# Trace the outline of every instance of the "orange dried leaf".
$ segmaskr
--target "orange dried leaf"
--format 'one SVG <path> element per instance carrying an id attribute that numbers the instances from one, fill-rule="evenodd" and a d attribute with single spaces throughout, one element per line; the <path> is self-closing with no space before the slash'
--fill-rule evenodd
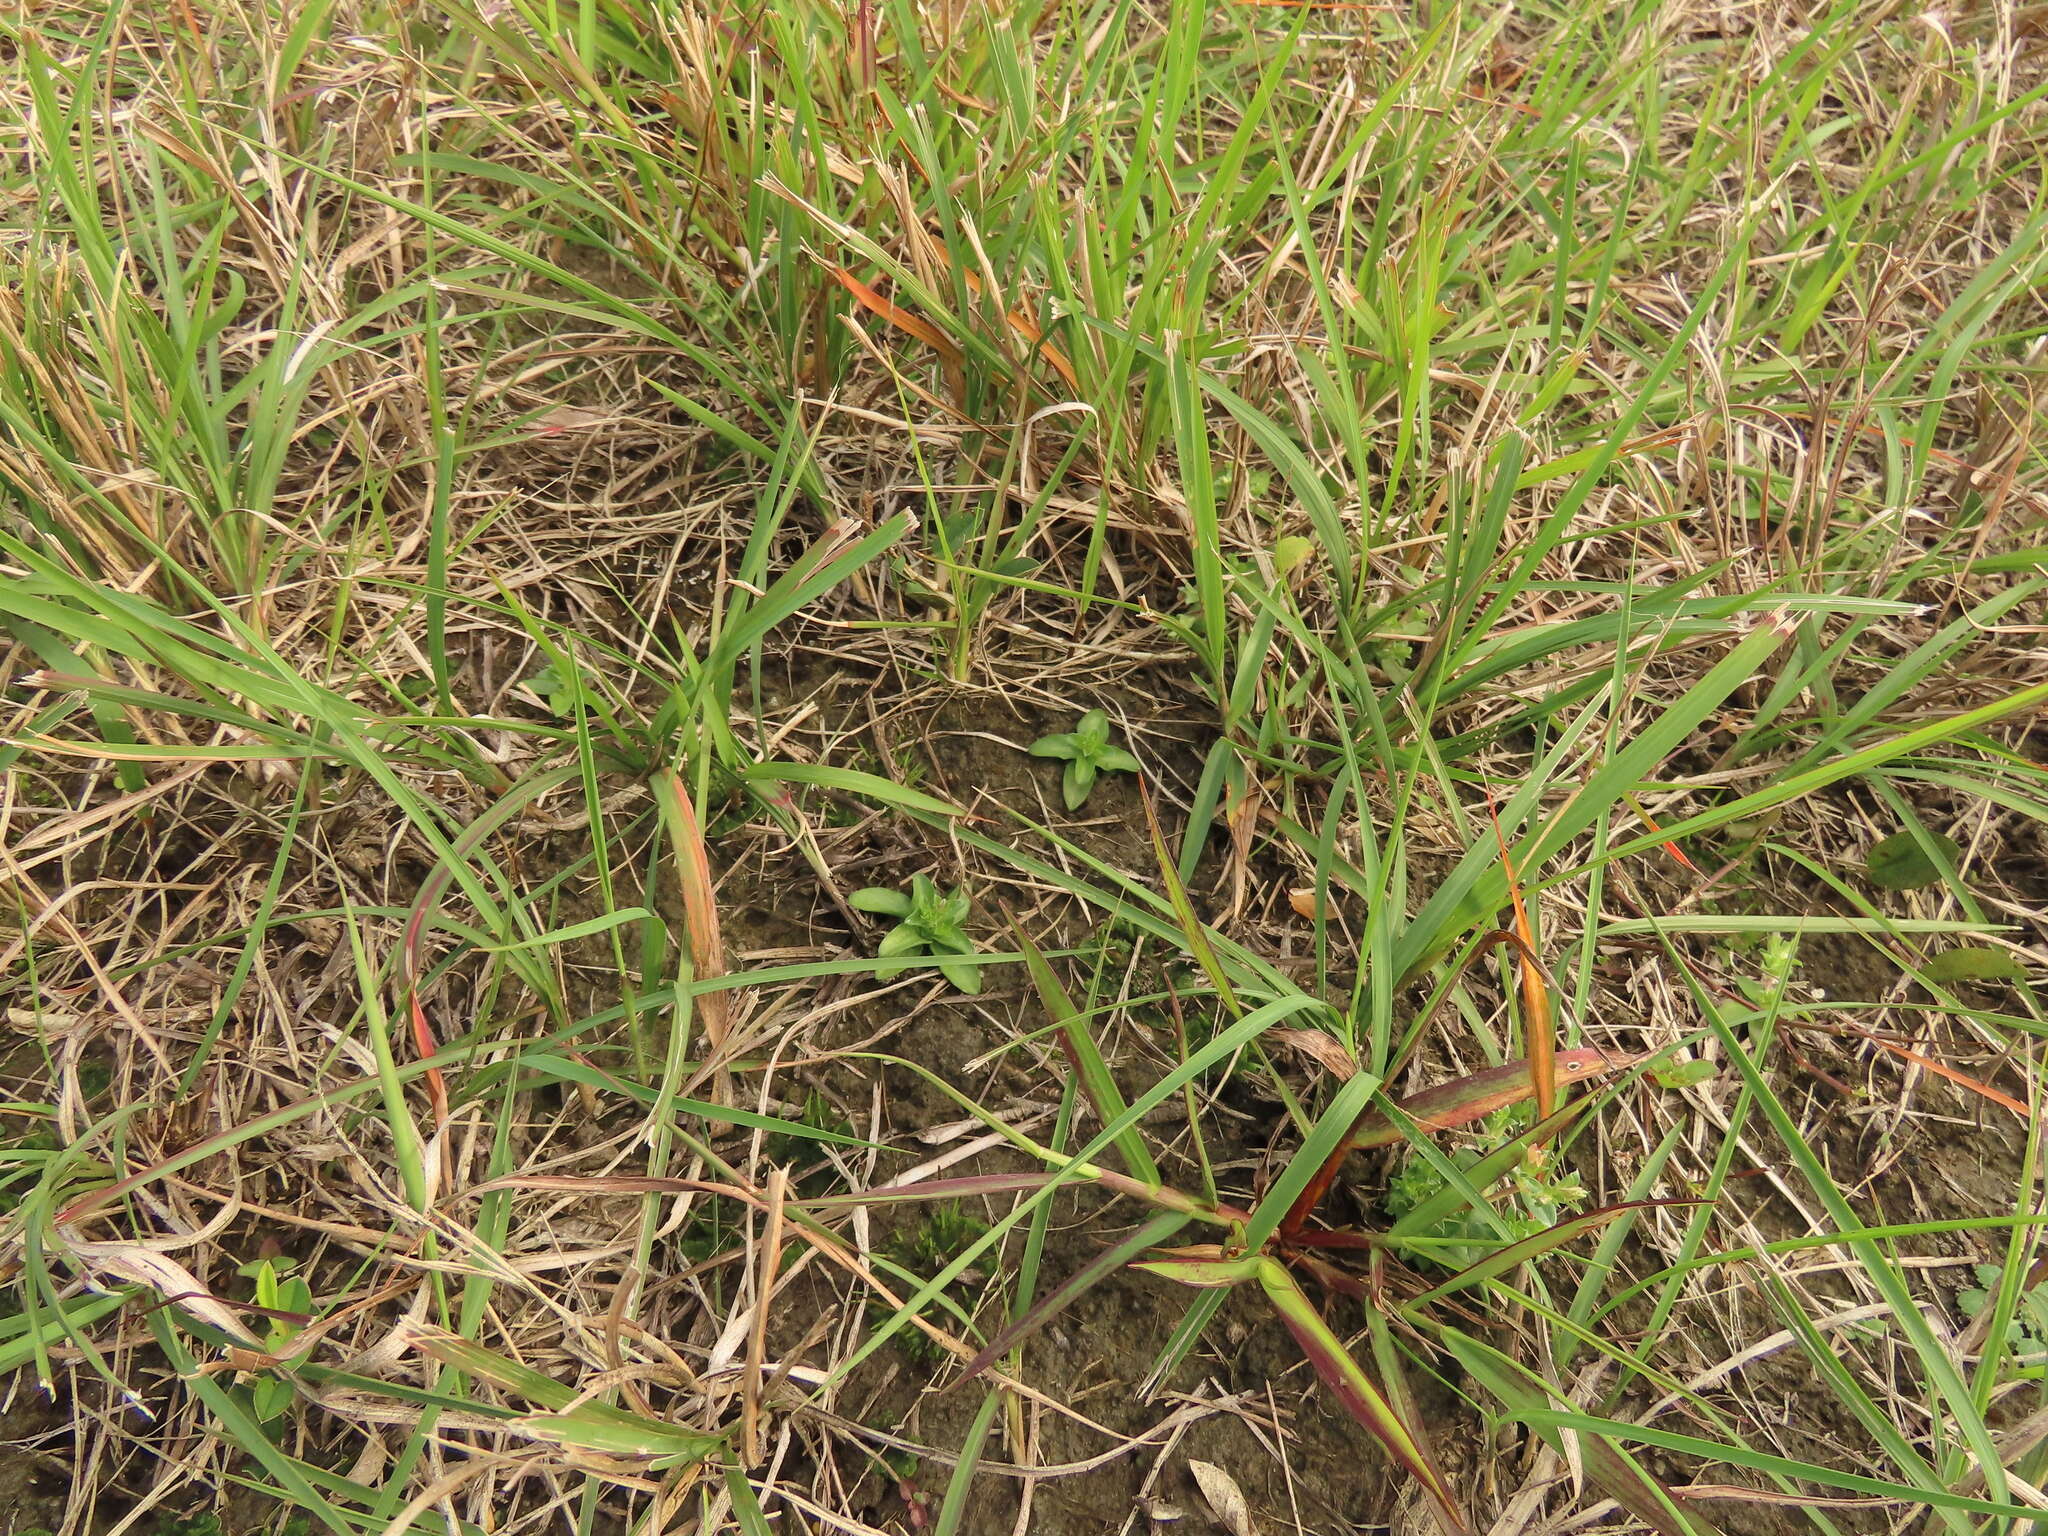
<path id="1" fill-rule="evenodd" d="M 723 975 L 727 971 L 716 902 L 716 889 L 695 805 L 679 774 L 665 769 L 659 776 L 661 807 L 668 825 L 675 854 L 693 976 L 698 981 Z M 723 1056 L 729 1028 L 728 999 L 723 991 L 709 991 L 698 997 L 697 1006 L 703 1018 L 706 1036 L 715 1056 Z M 722 1097 L 725 1082 L 721 1067 L 717 1090 Z"/>
<path id="2" fill-rule="evenodd" d="M 1646 829 L 1654 834 L 1662 831 L 1661 827 L 1638 802 L 1633 795 L 1624 795 L 1625 799 Z M 1665 851 L 1684 867 L 1696 874 L 1700 872 L 1696 866 L 1675 842 L 1667 840 L 1662 845 Z"/>
<path id="3" fill-rule="evenodd" d="M 1035 348 L 1073 390 L 1079 389 L 1077 376 L 1070 361 L 1056 345 L 1046 340 L 1034 318 L 1020 308 L 1009 310 L 1006 317 L 1010 326 Z M 962 276 L 970 290 L 979 298 L 984 294 L 984 286 L 972 271 L 963 269 Z"/>
<path id="4" fill-rule="evenodd" d="M 964 355 L 958 347 L 931 323 L 897 305 L 842 268 L 834 266 L 829 269 L 834 277 L 862 307 L 932 347 L 950 367 L 960 367 L 964 362 Z"/>
<path id="5" fill-rule="evenodd" d="M 1520 1060 L 1428 1088 L 1397 1102 L 1397 1107 L 1424 1131 L 1452 1130 L 1531 1097 L 1535 1090 L 1530 1062 Z M 1554 1054 L 1550 1066 L 1550 1098 L 1571 1084 L 1590 1081 L 1627 1067 L 1642 1058 L 1587 1047 Z M 1369 1110 L 1354 1130 L 1346 1145 L 1355 1150 L 1389 1145 L 1401 1139 L 1403 1133 L 1387 1116 Z"/>
<path id="6" fill-rule="evenodd" d="M 415 1048 L 422 1058 L 433 1058 L 438 1048 L 436 1038 L 417 995 L 408 995 Z M 430 1067 L 424 1073 L 436 1127 L 445 1127 L 448 1117 L 449 1101 L 444 1077 L 438 1068 Z"/>
<path id="7" fill-rule="evenodd" d="M 2014 1113 L 2024 1122 L 2031 1118 L 2028 1107 L 2008 1094 L 1912 1049 L 1864 1032 L 1860 1032 L 1874 1043 L 1928 1071 Z"/>
<path id="8" fill-rule="evenodd" d="M 1553 1069 L 1555 1054 L 1554 1015 L 1548 985 L 1536 956 L 1535 939 L 1512 859 L 1489 794 L 1489 804 L 1515 917 L 1515 934 L 1522 952 L 1519 976 L 1524 1005 L 1524 1033 L 1530 1081 L 1535 1095 L 1539 1119 L 1548 1117 L 1554 1108 L 1556 1090 Z"/>

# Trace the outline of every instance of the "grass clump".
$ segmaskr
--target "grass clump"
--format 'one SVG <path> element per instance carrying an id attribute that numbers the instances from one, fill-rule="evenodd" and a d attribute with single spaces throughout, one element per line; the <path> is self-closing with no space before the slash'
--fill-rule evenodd
<path id="1" fill-rule="evenodd" d="M 2024 10 L 1920 14 L 1857 3 L 1712 17 L 1674 0 L 1492 10 L 1088 3 L 1058 8 L 427 5 L 331 0 L 283 13 L 197 0 L 151 11 L 48 4 L 9 23 L 0 80 L 10 284 L 0 301 L 0 1117 L 1 1365 L 65 1416 L 21 1429 L 68 1474 L 20 1523 L 81 1530 L 245 1498 L 297 1531 L 873 1528 L 913 1518 L 958 1533 L 1028 1527 L 1041 1498 L 1109 1529 L 1137 1508 L 1196 1508 L 1189 1445 L 1273 1526 L 1392 1518 L 1412 1489 L 1446 1530 L 1626 1516 L 1661 1535 L 1893 1526 L 2003 1536 L 2038 1523 L 2044 909 L 2042 291 L 2048 280 L 2048 62 Z M 1064 809 L 1144 763 L 1133 817 L 1048 817 L 1015 744 L 1061 761 Z M 888 984 L 930 966 L 958 997 Z M 1006 937 L 977 945 L 967 890 Z"/>

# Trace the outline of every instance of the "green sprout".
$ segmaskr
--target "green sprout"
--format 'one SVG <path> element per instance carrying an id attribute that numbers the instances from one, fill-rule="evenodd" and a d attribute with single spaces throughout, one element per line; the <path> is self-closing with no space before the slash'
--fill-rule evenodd
<path id="1" fill-rule="evenodd" d="M 1108 714 L 1098 708 L 1083 715 L 1073 733 L 1049 734 L 1033 743 L 1029 750 L 1033 756 L 1065 759 L 1063 794 L 1067 810 L 1077 810 L 1086 800 L 1100 771 L 1138 773 L 1143 765 L 1131 753 L 1110 743 Z"/>
<path id="2" fill-rule="evenodd" d="M 579 680 L 570 676 L 567 669 L 550 660 L 522 681 L 522 686 L 530 692 L 552 716 L 566 721 L 579 711 L 580 695 L 589 692 L 589 685 L 586 679 L 579 690 Z"/>
<path id="3" fill-rule="evenodd" d="M 2021 1379 L 2048 1380 L 2048 1281 L 2019 1291 L 2018 1305 L 2004 1332 L 2005 1344 L 2019 1366 L 2018 1375 Z M 1973 1267 L 1978 1284 L 1958 1291 L 1957 1300 L 1964 1315 L 1975 1321 L 1992 1304 L 2004 1281 L 2004 1265 L 1980 1263 Z"/>
<path id="4" fill-rule="evenodd" d="M 267 1258 L 239 1265 L 238 1273 L 254 1282 L 253 1304 L 271 1313 L 310 1314 L 315 1311 L 312 1291 L 304 1279 L 291 1273 L 293 1260 Z M 281 1416 L 294 1398 L 293 1386 L 284 1375 L 267 1373 L 247 1373 L 244 1403 L 260 1425 L 269 1426 Z M 303 1325 L 277 1315 L 270 1321 L 263 1343 L 264 1351 L 271 1356 L 281 1356 Z M 212 1529 L 216 1534 L 219 1528 L 217 1520 Z"/>
<path id="5" fill-rule="evenodd" d="M 923 1220 L 883 1238 L 877 1245 L 877 1256 L 904 1276 L 922 1282 L 942 1271 L 988 1231 L 988 1222 L 955 1200 L 933 1205 Z M 938 1346 L 920 1331 L 906 1328 L 894 1335 L 897 1346 L 912 1360 L 930 1366 L 944 1357 Z M 955 1301 L 964 1300 L 980 1280 L 972 1268 L 960 1274 L 946 1290 Z M 879 1317 L 892 1310 L 871 1297 L 870 1311 Z"/>
<path id="6" fill-rule="evenodd" d="M 1507 1175 L 1506 1186 L 1493 1197 L 1491 1215 L 1468 1205 L 1457 1209 L 1435 1223 L 1396 1242 L 1395 1249 L 1404 1256 L 1452 1270 L 1467 1268 L 1500 1248 L 1504 1231 L 1510 1243 L 1548 1230 L 1585 1199 L 1588 1191 L 1569 1171 L 1556 1165 L 1519 1164 Z M 1412 1155 L 1389 1181 L 1383 1205 L 1396 1220 L 1436 1197 L 1449 1185 L 1442 1173 L 1429 1161 Z M 1449 1161 L 1463 1173 L 1484 1158 L 1486 1146 L 1499 1146 L 1534 1122 L 1531 1105 L 1511 1105 L 1485 1118 L 1480 1128 L 1485 1144 L 1452 1151 Z"/>
<path id="7" fill-rule="evenodd" d="M 963 958 L 977 953 L 964 925 L 971 909 L 967 895 L 956 890 L 942 895 L 928 876 L 914 875 L 910 893 L 875 887 L 855 891 L 848 900 L 860 911 L 898 918 L 897 925 L 883 937 L 877 949 L 876 977 L 885 981 L 917 963 L 904 957 L 927 955 L 944 977 L 963 993 L 976 994 L 982 989 L 978 962 Z"/>

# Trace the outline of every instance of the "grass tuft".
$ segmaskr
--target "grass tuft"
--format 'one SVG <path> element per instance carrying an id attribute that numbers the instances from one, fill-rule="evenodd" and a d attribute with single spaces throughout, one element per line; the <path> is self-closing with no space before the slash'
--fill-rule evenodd
<path id="1" fill-rule="evenodd" d="M 1234 1529 L 1566 1529 L 2022 1532 L 2040 1524 L 2048 1297 L 2041 1170 L 2048 478 L 2039 452 L 2048 253 L 2048 49 L 2028 8 L 1714 10 L 1670 0 L 1468 8 L 1074 0 L 1047 7 L 360 0 L 97 9 L 54 0 L 3 24 L 0 345 L 0 1203 L 7 1475 L 23 1528 L 378 1532 L 1106 1529 L 1211 1510 Z"/>

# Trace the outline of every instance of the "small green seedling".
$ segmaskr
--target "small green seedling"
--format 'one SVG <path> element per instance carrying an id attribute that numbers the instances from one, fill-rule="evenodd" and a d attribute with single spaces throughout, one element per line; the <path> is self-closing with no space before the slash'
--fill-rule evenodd
<path id="1" fill-rule="evenodd" d="M 1717 1076 L 1718 1068 L 1711 1060 L 1693 1058 L 1673 1062 L 1665 1066 L 1652 1068 L 1649 1075 L 1661 1087 L 1675 1090 L 1703 1083 Z"/>
<path id="2" fill-rule="evenodd" d="M 1077 810 L 1086 800 L 1100 771 L 1138 773 L 1143 765 L 1131 753 L 1110 743 L 1108 714 L 1098 708 L 1083 715 L 1073 733 L 1049 734 L 1034 742 L 1029 749 L 1033 756 L 1065 759 L 1063 794 L 1067 809 Z"/>
<path id="3" fill-rule="evenodd" d="M 550 714 L 560 719 L 569 719 L 577 712 L 581 701 L 579 695 L 588 691 L 587 681 L 580 690 L 576 679 L 572 679 L 563 668 L 550 660 L 523 681 L 522 686 L 532 694 Z"/>
<path id="4" fill-rule="evenodd" d="M 890 1246 L 892 1257 L 924 1278 L 944 1268 L 987 1232 L 989 1223 L 956 1201 L 947 1201 L 933 1206 L 914 1230 L 897 1238 Z"/>
<path id="5" fill-rule="evenodd" d="M 876 978 L 887 980 L 918 963 L 909 956 L 928 956 L 944 977 L 963 993 L 976 994 L 982 989 L 978 962 L 966 958 L 977 952 L 964 926 L 971 908 L 967 896 L 959 890 L 942 895 L 928 876 L 915 875 L 910 893 L 881 888 L 867 888 L 854 892 L 848 900 L 857 910 L 898 918 L 898 924 L 883 937 L 877 949 Z"/>
<path id="6" fill-rule="evenodd" d="M 1427 1228 L 1398 1240 L 1393 1246 L 1404 1256 L 1457 1271 L 1479 1261 L 1501 1244 L 1501 1232 L 1512 1242 L 1532 1237 L 1556 1225 L 1571 1209 L 1586 1199 L 1586 1189 L 1569 1171 L 1557 1166 L 1520 1163 L 1508 1172 L 1508 1188 L 1495 1195 L 1491 1219 L 1466 1205 Z M 1384 1201 L 1388 1213 L 1398 1220 L 1448 1187 L 1443 1175 L 1425 1159 L 1412 1156 L 1390 1180 Z M 1499 1145 L 1534 1122 L 1528 1104 L 1520 1104 L 1495 1112 L 1480 1123 L 1487 1145 Z M 1450 1161 L 1463 1172 L 1472 1168 L 1485 1155 L 1480 1147 L 1452 1151 Z"/>
<path id="7" fill-rule="evenodd" d="M 2017 1364 L 2019 1378 L 2037 1380 L 2048 1378 L 2048 1281 L 2019 1292 L 2018 1306 L 2005 1334 L 2005 1344 Z M 2003 1264 L 1979 1264 L 1973 1267 L 1978 1284 L 1959 1291 L 1957 1299 L 1963 1314 L 1975 1321 L 1991 1305 L 2004 1280 Z"/>
<path id="8" fill-rule="evenodd" d="M 988 1223 L 958 1201 L 946 1201 L 933 1206 L 922 1220 L 882 1239 L 877 1246 L 878 1256 L 920 1283 L 939 1273 L 988 1231 Z M 935 1342 L 918 1330 L 906 1328 L 896 1332 L 895 1343 L 913 1361 L 934 1366 L 944 1355 Z M 981 1278 L 970 1268 L 946 1288 L 952 1304 L 964 1302 Z M 870 1308 L 879 1317 L 891 1310 L 872 1297 Z"/>
<path id="9" fill-rule="evenodd" d="M 305 1279 L 291 1273 L 292 1260 L 268 1258 L 241 1265 L 238 1273 L 254 1282 L 253 1304 L 273 1314 L 312 1314 L 314 1310 L 313 1296 Z M 260 1424 L 267 1426 L 276 1421 L 290 1404 L 294 1395 L 291 1383 L 281 1375 L 265 1373 L 248 1376 L 246 1405 Z M 280 1356 L 303 1326 L 284 1315 L 271 1316 L 264 1338 L 265 1353 Z"/>

